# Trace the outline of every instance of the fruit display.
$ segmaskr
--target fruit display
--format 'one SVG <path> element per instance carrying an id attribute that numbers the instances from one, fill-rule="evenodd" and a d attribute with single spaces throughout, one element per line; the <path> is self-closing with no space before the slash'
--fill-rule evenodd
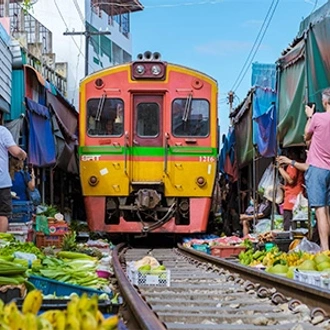
<path id="1" fill-rule="evenodd" d="M 142 273 L 146 273 L 151 275 L 155 275 L 165 273 L 163 272 L 167 270 L 165 266 L 160 264 L 155 258 L 150 256 L 146 256 L 146 257 L 134 262 L 134 268 L 140 272 Z"/>
<path id="2" fill-rule="evenodd" d="M 41 311 L 43 298 L 40 290 L 33 290 L 28 293 L 23 302 L 21 311 L 14 300 L 6 305 L 0 299 L 0 319 L 1 329 L 16 329 L 29 330 L 33 329 L 48 330 L 56 329 L 61 330 L 76 330 L 85 329 L 94 330 L 98 329 L 103 330 L 113 330 L 117 329 L 119 320 L 117 315 L 112 316 L 105 318 L 98 308 L 98 297 L 94 296 L 90 298 L 85 294 L 80 297 L 73 295 L 67 306 L 66 310 L 53 310 Z"/>

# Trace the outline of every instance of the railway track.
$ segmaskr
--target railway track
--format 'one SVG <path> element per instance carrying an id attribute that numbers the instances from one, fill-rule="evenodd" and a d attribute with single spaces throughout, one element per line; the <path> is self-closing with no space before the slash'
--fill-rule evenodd
<path id="1" fill-rule="evenodd" d="M 200 330 L 217 329 L 236 330 L 263 329 L 267 328 L 280 330 L 285 329 L 291 330 L 330 329 L 330 324 L 328 317 L 330 310 L 330 293 L 323 290 L 318 290 L 312 286 L 304 285 L 240 265 L 235 262 L 214 257 L 180 246 L 174 249 L 126 249 L 123 245 L 119 245 L 113 252 L 113 265 L 120 289 L 132 315 L 135 319 L 134 325 L 130 329 L 137 330 L 137 328 L 150 330 L 163 329 L 179 330 L 183 329 Z M 147 255 L 151 255 L 162 262 L 171 272 L 171 280 L 170 287 L 158 286 L 145 286 L 133 287 L 127 278 L 125 267 L 127 262 L 140 259 Z"/>

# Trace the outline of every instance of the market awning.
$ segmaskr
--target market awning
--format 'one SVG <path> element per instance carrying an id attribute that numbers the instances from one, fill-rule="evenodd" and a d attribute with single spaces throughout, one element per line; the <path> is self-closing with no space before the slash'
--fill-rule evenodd
<path id="1" fill-rule="evenodd" d="M 252 85 L 254 86 L 253 105 L 253 144 L 256 145 L 259 154 L 264 157 L 271 157 L 275 156 L 276 150 L 276 109 L 275 105 L 276 101 L 276 66 L 273 64 L 254 63 L 252 69 Z"/>
<path id="2" fill-rule="evenodd" d="M 57 151 L 57 155 L 56 166 L 68 172 L 73 173 L 78 173 L 78 165 L 76 151 L 76 146 L 78 143 L 77 133 L 78 125 L 78 115 L 74 108 L 69 104 L 58 94 L 56 96 L 49 92 L 47 94 L 47 104 L 53 111 L 56 122 L 56 125 L 54 125 Z"/>
<path id="3" fill-rule="evenodd" d="M 306 52 L 305 42 L 303 38 L 295 46 L 278 61 L 279 78 L 278 89 L 278 124 L 277 129 L 278 141 L 282 147 L 299 146 L 304 145 L 303 135 L 306 122 L 306 118 L 304 110 L 305 97 L 306 93 L 306 60 L 305 62 Z"/>
<path id="4" fill-rule="evenodd" d="M 39 104 L 28 98 L 26 98 L 27 114 L 28 119 L 30 128 L 29 132 L 28 153 L 29 163 L 30 163 L 38 167 L 47 167 L 55 164 L 56 160 L 55 140 L 52 131 L 51 116 L 50 116 L 48 108 Z"/>
<path id="5" fill-rule="evenodd" d="M 233 120 L 235 131 L 236 147 L 235 147 L 237 163 L 239 168 L 243 167 L 253 160 L 252 121 L 252 102 L 254 89 L 251 89 L 248 94 L 244 101 L 237 107 L 231 116 Z"/>

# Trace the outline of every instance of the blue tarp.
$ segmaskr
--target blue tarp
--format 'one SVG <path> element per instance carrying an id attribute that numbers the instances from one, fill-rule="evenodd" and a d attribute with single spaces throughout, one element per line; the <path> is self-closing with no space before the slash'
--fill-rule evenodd
<path id="1" fill-rule="evenodd" d="M 276 127 L 277 123 L 276 118 L 276 90 L 275 92 L 276 84 L 276 68 L 275 64 L 264 64 L 254 63 L 252 69 L 252 84 L 254 88 L 253 105 L 253 144 L 257 146 L 258 151 L 262 157 L 273 157 L 276 153 Z"/>
<path id="2" fill-rule="evenodd" d="M 28 157 L 30 163 L 38 167 L 47 167 L 55 164 L 56 160 L 56 153 L 54 135 L 53 137 L 52 128 L 51 117 L 48 108 L 33 101 L 33 100 L 26 98 L 27 112 L 28 119 L 30 128 L 29 134 Z"/>
<path id="3" fill-rule="evenodd" d="M 230 176 L 233 181 L 237 181 L 235 158 L 235 132 L 233 127 L 230 127 L 227 136 L 223 135 L 222 141 L 223 145 L 220 152 L 219 161 L 219 171 L 224 174 Z"/>

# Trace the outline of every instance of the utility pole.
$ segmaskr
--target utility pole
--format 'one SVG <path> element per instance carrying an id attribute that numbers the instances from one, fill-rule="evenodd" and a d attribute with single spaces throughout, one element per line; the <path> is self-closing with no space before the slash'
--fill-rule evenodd
<path id="1" fill-rule="evenodd" d="M 74 31 L 70 32 L 67 31 L 63 33 L 63 35 L 68 36 L 68 35 L 72 36 L 79 35 L 84 35 L 85 37 L 85 76 L 89 75 L 88 74 L 89 56 L 89 43 L 91 36 L 100 35 L 109 35 L 112 33 L 109 31 L 89 31 L 88 27 L 86 25 L 86 29 L 85 31 L 77 32 Z"/>

